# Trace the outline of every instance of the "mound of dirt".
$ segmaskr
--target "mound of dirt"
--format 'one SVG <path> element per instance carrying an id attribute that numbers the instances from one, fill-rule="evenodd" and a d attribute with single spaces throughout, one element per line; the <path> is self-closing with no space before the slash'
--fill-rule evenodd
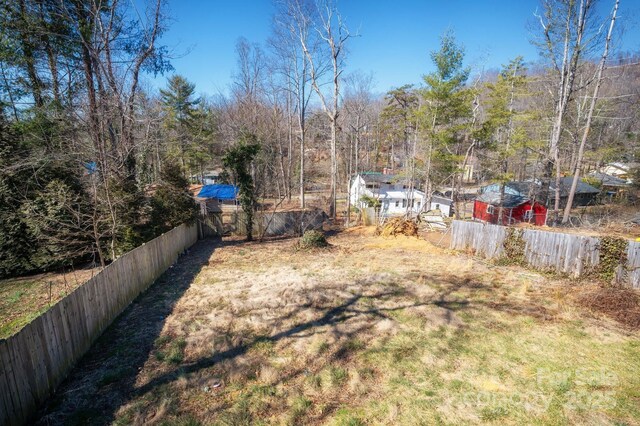
<path id="1" fill-rule="evenodd" d="M 596 312 L 602 313 L 611 318 L 628 327 L 635 329 L 640 329 L 640 292 L 631 289 L 613 288 L 597 288 L 586 292 L 577 296 L 577 300 L 578 304 Z"/>
<path id="2" fill-rule="evenodd" d="M 376 235 L 387 236 L 394 236 L 398 235 L 413 236 L 418 236 L 418 226 L 415 221 L 406 219 L 401 217 L 393 218 L 387 221 L 382 227 L 378 227 L 376 231 Z"/>

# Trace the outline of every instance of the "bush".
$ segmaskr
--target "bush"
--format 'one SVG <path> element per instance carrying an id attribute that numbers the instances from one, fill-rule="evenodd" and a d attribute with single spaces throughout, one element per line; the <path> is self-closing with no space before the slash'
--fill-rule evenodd
<path id="1" fill-rule="evenodd" d="M 371 208 L 371 207 L 375 208 L 379 208 L 381 207 L 381 203 L 380 199 L 375 198 L 366 194 L 361 196 L 359 201 L 365 205 L 365 207 Z"/>
<path id="2" fill-rule="evenodd" d="M 313 230 L 309 230 L 304 233 L 299 242 L 299 247 L 305 249 L 314 248 L 318 248 L 327 247 L 328 243 L 325 236 L 321 231 Z"/>
<path id="3" fill-rule="evenodd" d="M 167 162 L 164 166 L 161 175 L 161 181 L 150 200 L 151 211 L 149 228 L 152 232 L 148 239 L 154 238 L 159 235 L 170 230 L 183 223 L 194 223 L 198 216 L 199 210 L 198 206 L 189 192 L 188 193 L 189 184 L 188 180 L 184 177 L 183 172 L 179 165 L 174 162 Z"/>

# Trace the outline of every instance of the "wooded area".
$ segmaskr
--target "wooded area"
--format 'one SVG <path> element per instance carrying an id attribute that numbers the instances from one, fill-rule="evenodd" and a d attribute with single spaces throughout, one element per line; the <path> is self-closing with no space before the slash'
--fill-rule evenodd
<path id="1" fill-rule="evenodd" d="M 574 186 L 586 173 L 614 160 L 637 164 L 640 82 L 639 54 L 614 49 L 622 33 L 615 24 L 618 0 L 542 0 L 532 23 L 533 42 L 539 47 L 540 60 L 515 55 L 500 71 L 468 66 L 466 52 L 451 30 L 440 36 L 440 48 L 429 55 L 435 70 L 424 75 L 422 86 L 402 85 L 381 96 L 374 93 L 374 74 L 347 71 L 352 40 L 367 36 L 351 29 L 333 0 L 277 0 L 271 36 L 264 45 L 240 38 L 236 43 L 237 65 L 229 94 L 199 96 L 185 71 L 172 69 L 170 51 L 159 42 L 170 25 L 160 0 L 148 1 L 144 11 L 133 1 L 5 0 L 0 13 L 0 276 L 11 276 L 89 260 L 104 265 L 130 249 L 197 215 L 187 185 L 210 169 L 226 167 L 226 180 L 238 184 L 233 164 L 221 160 L 233 147 L 249 143 L 258 147 L 246 163 L 252 196 L 245 200 L 250 210 L 261 197 L 306 205 L 305 193 L 313 190 L 317 203 L 336 220 L 338 196 L 347 192 L 351 177 L 362 171 L 392 170 L 410 186 L 423 189 L 428 200 L 435 191 L 450 190 L 456 208 L 471 166 L 475 183 L 496 183 L 532 179 L 543 183 L 532 199 L 547 202 L 555 199 L 548 212 L 551 223 L 569 220 L 570 208 L 561 213 L 558 194 L 549 194 L 550 185 L 564 176 L 574 176 Z M 140 83 L 146 75 L 167 74 L 166 87 L 158 91 Z M 609 13 L 596 14 L 598 5 Z"/>

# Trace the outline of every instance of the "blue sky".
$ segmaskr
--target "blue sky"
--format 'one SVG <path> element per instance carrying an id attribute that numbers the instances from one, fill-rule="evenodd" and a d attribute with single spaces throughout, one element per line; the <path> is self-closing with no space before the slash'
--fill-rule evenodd
<path id="1" fill-rule="evenodd" d="M 383 93 L 391 88 L 406 84 L 419 84 L 422 75 L 433 70 L 428 53 L 437 49 L 440 35 L 450 27 L 466 49 L 466 63 L 474 67 L 497 68 L 519 54 L 529 62 L 538 60 L 538 55 L 531 43 L 530 25 L 539 2 L 534 0 L 338 0 L 338 6 L 352 32 L 358 32 L 360 36 L 352 40 L 347 61 L 348 71 L 374 72 L 375 92 Z M 195 83 L 198 92 L 207 94 L 226 93 L 236 64 L 235 43 L 241 36 L 254 43 L 263 44 L 269 36 L 274 8 L 271 0 L 168 0 L 169 28 L 161 40 L 176 56 L 172 61 L 175 71 Z M 619 25 L 625 29 L 621 44 L 623 50 L 640 51 L 640 28 L 635 17 L 640 15 L 640 0 L 621 0 Z M 601 0 L 603 13 L 608 13 L 614 0 Z M 167 76 L 151 80 L 155 87 L 164 87 Z"/>

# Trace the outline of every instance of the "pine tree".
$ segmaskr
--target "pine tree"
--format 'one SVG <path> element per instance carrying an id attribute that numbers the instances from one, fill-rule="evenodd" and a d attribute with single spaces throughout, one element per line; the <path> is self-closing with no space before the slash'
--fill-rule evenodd
<path id="1" fill-rule="evenodd" d="M 161 181 L 155 191 L 150 201 L 152 209 L 150 227 L 154 234 L 147 237 L 152 238 L 158 235 L 184 223 L 191 223 L 195 222 L 198 212 L 198 208 L 188 191 L 189 185 L 188 181 L 184 176 L 180 167 L 177 163 L 169 161 L 165 164 L 161 173 Z"/>
<path id="2" fill-rule="evenodd" d="M 464 49 L 456 43 L 453 33 L 449 31 L 442 36 L 440 49 L 431 53 L 431 59 L 437 70 L 424 76 L 425 87 L 420 91 L 423 103 L 419 113 L 421 120 L 421 128 L 425 132 L 426 140 L 424 164 L 426 179 L 425 185 L 426 205 L 430 204 L 430 198 L 435 184 L 441 184 L 451 179 L 454 202 L 457 202 L 456 178 L 461 172 L 458 166 L 463 158 L 463 142 L 468 141 L 469 119 L 472 115 L 473 89 L 465 86 L 471 69 L 463 66 Z"/>
<path id="3" fill-rule="evenodd" d="M 513 174 L 509 170 L 509 160 L 515 153 L 526 135 L 519 120 L 525 114 L 515 108 L 515 102 L 527 85 L 526 70 L 522 57 L 518 56 L 502 69 L 495 83 L 487 84 L 488 94 L 486 118 L 477 136 L 483 139 L 486 143 L 485 148 L 495 154 L 494 177 L 500 184 L 501 200 L 505 194 L 505 184 L 513 178 Z M 498 212 L 498 223 L 502 223 L 503 209 L 500 205 Z"/>
<path id="4" fill-rule="evenodd" d="M 183 171 L 186 172 L 188 167 L 187 157 L 192 153 L 194 147 L 193 140 L 193 135 L 194 123 L 198 115 L 197 107 L 201 102 L 200 98 L 194 97 L 195 89 L 195 85 L 189 82 L 183 77 L 179 75 L 173 75 L 168 82 L 168 89 L 160 91 L 162 102 L 165 108 L 166 113 L 165 124 L 172 134 L 171 143 L 171 149 L 180 161 Z"/>
<path id="5" fill-rule="evenodd" d="M 0 277 L 5 277 L 13 274 L 31 270 L 34 266 L 30 263 L 34 252 L 34 245 L 31 241 L 32 237 L 20 214 L 20 199 L 18 191 L 20 184 L 20 173 L 10 166 L 16 166 L 19 162 L 20 149 L 17 144 L 17 136 L 5 120 L 4 114 L 0 110 Z"/>

